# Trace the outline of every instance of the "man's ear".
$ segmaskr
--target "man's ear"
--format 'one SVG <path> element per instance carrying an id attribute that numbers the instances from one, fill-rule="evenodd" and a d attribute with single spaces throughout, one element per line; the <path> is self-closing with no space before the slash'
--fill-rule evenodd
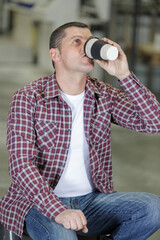
<path id="1" fill-rule="evenodd" d="M 58 48 L 51 48 L 49 52 L 51 57 L 52 61 L 57 62 L 61 61 L 60 60 L 60 52 Z"/>

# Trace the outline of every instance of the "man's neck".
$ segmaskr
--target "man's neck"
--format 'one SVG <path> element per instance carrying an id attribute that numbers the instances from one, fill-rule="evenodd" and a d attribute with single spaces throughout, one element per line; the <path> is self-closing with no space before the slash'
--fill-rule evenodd
<path id="1" fill-rule="evenodd" d="M 65 75 L 58 72 L 58 74 L 56 71 L 56 79 L 59 86 L 60 90 L 67 94 L 72 95 L 77 95 L 81 93 L 85 90 L 86 80 L 87 76 L 83 74 L 84 75 L 78 74 L 65 74 Z"/>

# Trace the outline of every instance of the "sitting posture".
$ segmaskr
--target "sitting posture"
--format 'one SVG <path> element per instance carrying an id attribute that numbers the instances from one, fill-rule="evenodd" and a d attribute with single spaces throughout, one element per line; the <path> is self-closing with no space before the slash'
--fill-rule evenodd
<path id="1" fill-rule="evenodd" d="M 116 77 L 124 92 L 109 85 L 86 75 L 94 69 L 94 61 L 86 56 L 84 52 L 84 44 L 93 35 L 86 24 L 72 21 L 61 26 L 52 33 L 50 39 L 50 55 L 56 71 L 50 76 L 41 78 L 25 86 L 14 94 L 10 107 L 7 129 L 7 148 L 9 152 L 9 171 L 12 178 L 12 183 L 6 195 L 0 202 L 0 221 L 4 227 L 12 231 L 21 238 L 23 232 L 24 224 L 28 233 L 33 240 L 77 240 L 77 235 L 103 235 L 110 234 L 110 239 L 121 240 L 145 240 L 160 228 L 160 197 L 149 193 L 116 192 L 113 185 L 112 176 L 111 141 L 111 122 L 125 128 L 146 133 L 160 133 L 160 105 L 153 94 L 145 87 L 129 69 L 126 56 L 120 46 L 107 38 L 102 38 L 105 42 L 110 44 L 118 49 L 118 58 L 113 61 L 95 60 L 100 66 L 111 75 Z"/>

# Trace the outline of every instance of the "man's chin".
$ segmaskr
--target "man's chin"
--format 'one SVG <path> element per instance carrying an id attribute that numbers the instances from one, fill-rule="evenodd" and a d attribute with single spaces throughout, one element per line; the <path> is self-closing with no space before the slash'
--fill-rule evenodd
<path id="1" fill-rule="evenodd" d="M 91 59 L 89 59 L 88 64 L 88 68 L 90 68 L 89 72 L 91 72 L 94 68 L 94 61 Z"/>
<path id="2" fill-rule="evenodd" d="M 85 72 L 88 74 L 89 73 L 93 71 L 94 69 L 94 65 L 93 65 L 89 68 L 87 68 Z"/>

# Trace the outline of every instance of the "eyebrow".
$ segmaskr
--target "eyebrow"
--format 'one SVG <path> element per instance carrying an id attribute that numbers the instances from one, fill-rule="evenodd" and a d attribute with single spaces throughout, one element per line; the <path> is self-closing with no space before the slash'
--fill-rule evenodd
<path id="1" fill-rule="evenodd" d="M 81 35 L 73 35 L 75 36 L 71 37 L 71 40 L 75 38 L 81 38 L 82 40 L 83 36 Z"/>
<path id="2" fill-rule="evenodd" d="M 84 39 L 86 38 L 81 35 L 75 35 L 71 37 L 70 40 L 71 41 L 76 38 Z M 91 36 L 92 37 L 92 35 L 88 37 L 88 40 Z"/>

